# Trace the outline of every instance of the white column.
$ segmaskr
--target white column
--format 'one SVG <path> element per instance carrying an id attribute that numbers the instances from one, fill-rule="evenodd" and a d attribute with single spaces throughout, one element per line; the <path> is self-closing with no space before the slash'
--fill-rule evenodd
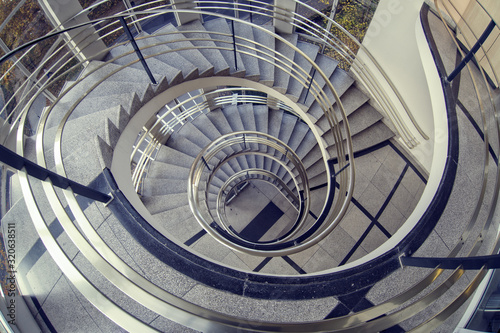
<path id="1" fill-rule="evenodd" d="M 193 13 L 179 12 L 175 12 L 175 17 L 178 25 L 181 25 L 190 22 L 194 20 L 201 20 L 201 15 L 199 14 Z M 195 1 L 187 0 L 171 0 L 174 9 L 193 9 L 197 5 Z"/>
<path id="2" fill-rule="evenodd" d="M 74 17 L 83 10 L 78 0 L 38 0 L 41 7 L 54 27 L 58 27 L 61 30 L 83 23 L 90 22 L 86 14 L 82 14 Z M 65 40 L 69 42 L 80 61 L 86 61 L 98 54 L 106 48 L 105 44 L 101 40 L 97 40 L 99 36 L 91 25 L 87 26 L 73 30 L 63 34 Z M 101 60 L 106 55 L 103 53 L 93 59 Z"/>
<path id="3" fill-rule="evenodd" d="M 292 0 L 275 0 L 275 5 L 276 7 L 273 19 L 273 24 L 277 32 L 290 34 L 294 32 L 294 27 L 291 23 L 294 16 L 289 13 L 294 13 L 296 8 L 296 3 Z"/>

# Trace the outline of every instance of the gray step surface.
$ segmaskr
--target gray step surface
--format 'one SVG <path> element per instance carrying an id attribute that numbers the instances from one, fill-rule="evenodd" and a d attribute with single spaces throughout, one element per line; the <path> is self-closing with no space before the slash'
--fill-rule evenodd
<path id="1" fill-rule="evenodd" d="M 147 173 L 147 177 L 150 178 L 162 179 L 166 178 L 181 179 L 187 179 L 189 176 L 190 168 L 165 163 L 154 160 L 150 165 L 150 167 Z"/>
<path id="2" fill-rule="evenodd" d="M 275 61 L 276 66 L 280 66 L 282 69 L 275 67 L 274 74 L 274 83 L 273 88 L 279 92 L 285 94 L 287 90 L 290 77 L 289 73 L 293 67 L 293 62 L 295 53 L 294 49 L 285 43 L 280 40 L 275 40 L 275 46 L 277 61 Z M 285 34 L 281 35 L 285 40 L 295 46 L 297 44 L 298 36 L 297 34 Z"/>
<path id="3" fill-rule="evenodd" d="M 198 69 L 199 77 L 209 77 L 214 75 L 214 65 L 209 62 L 201 52 L 200 50 L 194 49 L 193 50 L 194 44 L 188 40 L 170 23 L 155 32 L 162 35 L 156 35 L 157 39 L 163 41 L 169 41 L 168 46 L 177 51 L 184 58 L 194 65 Z M 184 48 L 185 50 L 180 50 Z"/>
<path id="4" fill-rule="evenodd" d="M 187 179 L 164 179 L 160 182 L 154 178 L 144 178 L 144 186 L 143 195 L 148 197 L 161 195 L 172 194 L 186 193 L 188 184 L 187 183 Z"/>
<path id="5" fill-rule="evenodd" d="M 314 82 L 312 88 L 311 86 L 311 91 L 304 89 L 299 99 L 299 102 L 309 107 L 311 106 L 314 101 L 314 89 L 321 89 L 325 86 L 326 82 L 322 75 L 316 71 L 313 77 Z M 339 62 L 325 55 L 318 55 L 316 59 L 316 63 L 322 70 L 325 76 L 332 81 L 332 75 L 339 69 L 337 66 Z"/>
<path id="6" fill-rule="evenodd" d="M 144 56 L 154 56 L 155 60 L 160 60 L 166 64 L 178 69 L 181 70 L 184 80 L 191 80 L 199 77 L 198 68 L 188 60 L 182 56 L 179 52 L 175 52 L 174 48 L 165 43 L 165 41 L 155 37 L 152 37 L 144 33 L 144 38 L 135 39 Z"/>
<path id="7" fill-rule="evenodd" d="M 352 138 L 354 152 L 358 152 L 376 145 L 389 139 L 393 137 L 394 133 L 380 120 L 373 125 L 359 133 Z M 336 146 L 328 146 L 328 151 L 333 158 L 338 156 L 335 147 Z"/>
<path id="8" fill-rule="evenodd" d="M 194 157 L 167 146 L 161 146 L 161 147 L 155 159 L 156 160 L 162 162 L 184 167 L 190 167 L 194 161 Z"/>
<path id="9" fill-rule="evenodd" d="M 275 38 L 270 34 L 258 28 L 254 28 L 254 37 L 256 42 L 263 45 L 262 46 L 258 45 L 257 49 L 261 51 L 257 54 L 264 59 L 258 59 L 260 77 L 260 82 L 267 86 L 272 86 L 274 82 L 274 60 Z M 270 32 L 274 33 L 274 27 L 269 25 L 264 25 L 260 27 Z"/>
<path id="10" fill-rule="evenodd" d="M 304 57 L 297 52 L 295 55 L 294 62 L 298 65 L 294 66 L 294 75 L 300 78 L 300 81 L 292 77 L 290 79 L 286 93 L 294 102 L 298 101 L 302 93 L 302 90 L 305 89 L 304 83 L 307 87 L 308 78 L 301 78 L 301 76 L 306 76 L 312 74 L 312 64 Z M 318 54 L 319 46 L 310 43 L 302 42 L 298 42 L 297 47 L 303 52 L 314 62 Z"/>
<path id="11" fill-rule="evenodd" d="M 200 52 L 214 67 L 214 74 L 221 76 L 230 74 L 230 67 L 222 55 L 221 51 L 216 48 L 216 44 L 210 40 L 210 36 L 201 22 L 196 20 L 182 25 L 176 28 L 187 38 L 192 40 L 189 41 L 195 46 L 199 47 Z"/>
<path id="12" fill-rule="evenodd" d="M 96 97 L 92 98 L 84 98 L 73 110 L 68 120 L 71 121 L 77 118 L 85 116 L 100 110 L 106 109 L 121 105 L 126 112 L 130 115 L 134 115 L 142 104 L 138 96 L 134 93 L 127 93 L 123 94 Z M 47 120 L 46 127 L 47 128 L 58 126 L 65 114 L 73 108 L 74 102 L 69 102 L 65 103 L 57 103 L 53 108 Z"/>
<path id="13" fill-rule="evenodd" d="M 351 136 L 353 136 L 361 132 L 367 128 L 371 126 L 383 118 L 382 115 L 367 103 L 364 105 L 349 116 L 348 120 Z M 328 131 L 322 136 L 329 145 L 333 145 L 335 143 L 332 135 Z M 343 137 L 346 138 L 346 133 L 343 120 L 340 124 L 341 124 L 341 132 Z"/>
<path id="14" fill-rule="evenodd" d="M 187 202 L 187 193 L 173 193 L 175 194 L 170 194 L 151 196 L 143 196 L 140 198 L 149 211 L 153 215 L 161 213 L 168 210 L 173 209 L 180 207 L 185 206 Z"/>
<path id="15" fill-rule="evenodd" d="M 249 54 L 241 53 L 241 58 L 243 62 L 243 65 L 246 70 L 246 78 L 253 81 L 260 81 L 260 71 L 258 59 L 256 57 L 256 50 L 255 52 L 256 45 L 250 41 L 255 41 L 252 27 L 248 25 L 238 22 L 234 22 L 234 32 L 236 36 L 241 37 L 241 39 L 237 39 L 237 43 L 244 45 L 237 48 L 242 52 L 249 53 Z"/>
<path id="16" fill-rule="evenodd" d="M 230 67 L 230 75 L 237 77 L 245 77 L 246 71 L 243 62 L 239 53 L 237 54 L 235 60 L 234 54 L 232 50 L 233 46 L 232 34 L 229 26 L 225 19 L 219 18 L 204 23 L 204 27 L 210 35 L 214 42 L 219 48 L 224 48 L 219 50 L 220 51 L 226 62 Z"/>

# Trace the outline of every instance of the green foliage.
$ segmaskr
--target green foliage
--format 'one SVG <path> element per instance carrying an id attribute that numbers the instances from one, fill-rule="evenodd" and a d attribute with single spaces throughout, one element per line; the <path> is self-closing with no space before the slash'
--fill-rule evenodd
<path id="1" fill-rule="evenodd" d="M 353 36 L 357 41 L 362 42 L 373 16 L 378 0 L 371 2 L 368 6 L 359 0 L 340 0 L 337 9 L 334 20 Z M 341 41 L 355 54 L 356 54 L 359 48 L 358 44 L 350 38 L 347 34 L 337 27 L 332 27 L 331 32 Z M 330 56 L 340 61 L 340 66 L 347 71 L 349 69 L 349 65 L 342 56 L 332 50 L 327 50 L 326 53 Z"/>
<path id="2" fill-rule="evenodd" d="M 5 27 L 0 33 L 0 37 L 5 43 L 10 50 L 14 49 L 34 39 L 42 36 L 48 33 L 52 28 L 46 19 L 36 0 L 27 0 L 7 23 Z M 15 88 L 24 80 L 24 76 L 20 75 L 18 71 L 13 71 L 7 72 L 12 65 L 12 61 L 8 61 L 0 65 L 0 77 L 7 73 L 6 77 L 0 82 L 5 95 L 5 99 L 9 100 L 15 92 Z M 35 47 L 29 51 L 20 52 L 14 56 L 19 59 L 24 53 L 25 55 L 21 62 L 28 70 L 33 71 L 39 64 L 41 60 L 50 46 L 50 41 L 46 41 L 40 43 Z M 4 22 L 19 2 L 19 1 L 0 0 L 0 22 Z M 16 103 L 10 103 L 7 109 L 12 110 Z"/>

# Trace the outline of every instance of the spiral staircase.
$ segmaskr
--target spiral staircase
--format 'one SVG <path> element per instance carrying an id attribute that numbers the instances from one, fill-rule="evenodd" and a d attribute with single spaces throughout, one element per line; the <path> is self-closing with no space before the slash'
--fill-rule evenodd
<path id="1" fill-rule="evenodd" d="M 16 152 L 25 158 L 71 180 L 111 196 L 109 202 L 98 202 L 38 179 L 21 170 L 17 177 L 22 193 L 2 220 L 4 236 L 11 224 L 16 226 L 17 285 L 26 298 L 27 308 L 42 332 L 126 332 L 261 332 L 387 331 L 428 330 L 443 323 L 441 308 L 455 309 L 462 305 L 448 300 L 481 280 L 460 270 L 402 268 L 399 259 L 403 255 L 438 253 L 446 255 L 489 253 L 495 238 L 484 233 L 495 223 L 462 224 L 459 228 L 438 203 L 415 219 L 420 221 L 409 233 L 402 222 L 392 234 L 408 233 L 399 244 L 340 264 L 317 250 L 327 243 L 336 251 L 334 241 L 342 238 L 338 227 L 352 207 L 356 158 L 398 143 L 392 138 L 405 136 L 397 126 L 385 100 L 370 76 L 338 39 L 328 35 L 329 46 L 316 37 L 321 27 L 297 14 L 292 20 L 298 29 L 290 34 L 277 29 L 271 19 L 285 10 L 255 1 L 235 8 L 212 2 L 184 10 L 167 5 L 136 11 L 144 22 L 171 12 L 201 15 L 183 24 L 165 23 L 103 50 L 92 59 L 73 65 L 69 56 L 54 65 L 52 73 L 70 63 L 79 73 L 72 78 L 54 75 L 30 95 L 15 123 L 25 124 L 32 103 L 41 92 L 59 81 L 65 84 L 56 98 L 43 110 L 34 136 L 24 136 L 22 126 L 2 130 L 8 140 L 16 136 Z M 435 248 L 433 227 L 448 229 L 451 240 L 459 239 L 458 245 Z M 135 16 L 124 13 L 99 21 L 99 29 L 112 28 L 121 32 L 119 17 L 128 19 L 133 28 Z M 257 220 L 259 209 L 270 206 L 279 214 L 270 222 L 271 214 Z M 321 265 L 307 267 L 306 263 L 314 254 Z M 336 50 L 337 60 L 327 55 L 329 47 Z M 83 39 L 80 49 L 92 45 Z M 144 63 L 132 46 L 139 48 Z M 240 15 L 227 16 L 227 10 Z"/>

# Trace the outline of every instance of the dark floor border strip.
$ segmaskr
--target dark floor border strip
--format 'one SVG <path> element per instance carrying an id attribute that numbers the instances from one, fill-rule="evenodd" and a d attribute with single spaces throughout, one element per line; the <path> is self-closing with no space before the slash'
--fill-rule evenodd
<path id="1" fill-rule="evenodd" d="M 369 218 L 371 218 L 371 222 L 365 231 L 348 253 L 340 263 L 339 266 L 344 265 L 352 256 L 355 252 L 361 245 L 361 243 L 365 240 L 369 233 L 377 223 L 379 218 L 382 214 L 397 190 L 403 179 L 409 167 L 407 163 L 405 167 L 402 171 L 398 179 L 376 215 L 373 218 L 360 204 L 359 206 L 363 208 L 362 211 Z M 386 237 L 390 238 L 391 234 L 384 228 L 380 231 L 382 231 Z"/>
<path id="2" fill-rule="evenodd" d="M 307 274 L 302 268 L 289 257 L 287 256 L 283 256 L 282 258 L 296 271 L 300 274 Z"/>
<path id="3" fill-rule="evenodd" d="M 198 240 L 206 234 L 207 234 L 206 230 L 204 229 L 201 230 L 185 242 L 184 245 L 188 246 L 188 247 L 192 245 Z"/>
<path id="4" fill-rule="evenodd" d="M 427 184 L 427 180 L 426 178 L 410 160 L 406 157 L 404 153 L 402 153 L 399 149 L 393 142 L 389 141 L 389 145 L 409 166 L 417 175 L 422 181 L 425 184 Z"/>
<path id="5" fill-rule="evenodd" d="M 268 257 L 264 259 L 253 271 L 254 272 L 260 272 L 260 270 L 261 270 L 271 261 L 272 257 Z"/>
<path id="6" fill-rule="evenodd" d="M 375 217 L 375 220 L 378 220 L 382 214 L 392 198 L 399 187 L 409 167 L 408 163 L 402 171 L 391 191 L 384 202 L 382 206 L 378 212 Z"/>
<path id="7" fill-rule="evenodd" d="M 34 305 L 37 310 L 38 314 L 51 333 L 57 333 L 57 331 L 44 311 L 38 300 L 36 296 L 29 296 Z"/>
<path id="8" fill-rule="evenodd" d="M 472 116 L 465 106 L 462 104 L 460 100 L 457 100 L 457 105 L 459 108 L 468 119 L 469 121 L 475 129 L 482 140 L 484 143 L 484 133 Z M 491 155 L 497 166 L 498 164 L 498 158 L 491 145 L 492 144 L 488 144 L 488 148 Z"/>

